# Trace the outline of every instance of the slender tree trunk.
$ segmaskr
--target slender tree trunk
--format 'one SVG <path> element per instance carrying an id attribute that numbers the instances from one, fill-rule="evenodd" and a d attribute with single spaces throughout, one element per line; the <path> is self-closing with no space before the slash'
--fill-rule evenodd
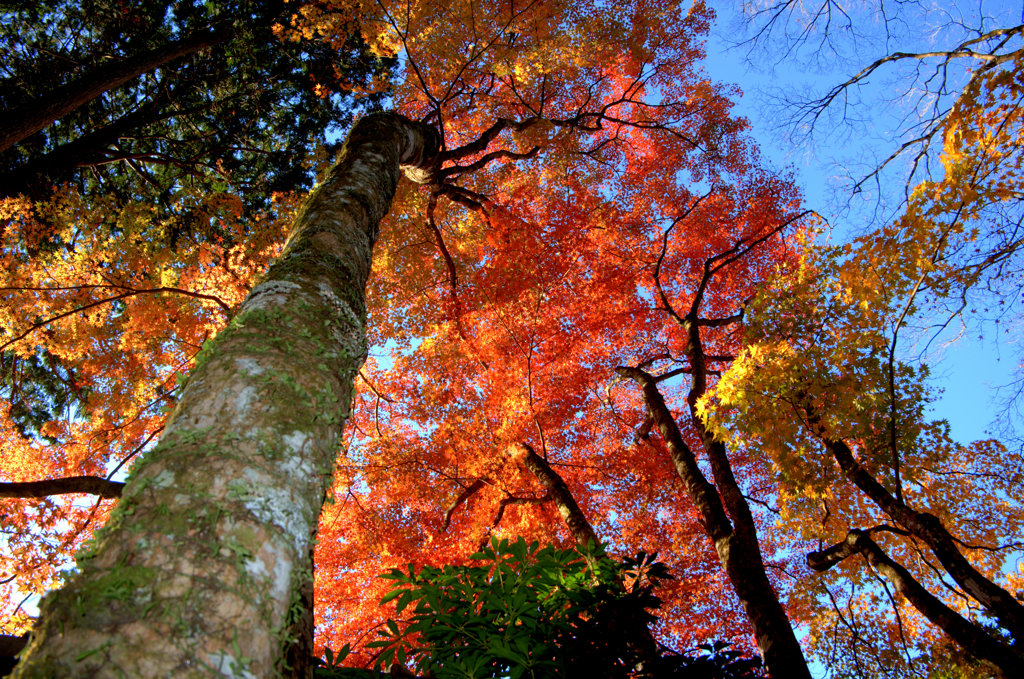
<path id="1" fill-rule="evenodd" d="M 303 587 L 309 583 L 309 549 L 352 402 L 353 379 L 365 357 L 365 289 L 380 218 L 387 214 L 401 167 L 421 181 L 435 177 L 439 137 L 433 129 L 390 113 L 366 116 L 353 129 L 337 165 L 301 208 L 284 253 L 247 297 L 229 327 L 204 346 L 157 447 L 136 464 L 108 525 L 99 532 L 89 553 L 79 555 L 78 571 L 62 589 L 45 597 L 26 657 L 17 667 L 17 677 L 267 677 L 285 674 L 284 651 L 297 643 L 291 632 L 303 614 Z"/>
<path id="2" fill-rule="evenodd" d="M 961 552 L 952 536 L 937 517 L 931 514 L 914 510 L 890 493 L 858 462 L 849 446 L 844 441 L 824 437 L 823 442 L 846 476 L 882 510 L 903 528 L 929 546 L 952 579 L 985 608 L 1013 637 L 1019 643 L 1024 643 L 1024 605 L 1009 593 L 987 578 L 976 569 Z"/>
<path id="3" fill-rule="evenodd" d="M 584 550 L 598 545 L 600 541 L 592 526 L 579 506 L 564 479 L 527 443 L 518 443 L 524 454 L 520 457 L 520 461 L 539 481 L 553 501 L 579 547 Z M 629 638 L 627 644 L 632 647 L 644 664 L 654 661 L 658 656 L 658 644 L 645 621 L 629 616 L 618 621 L 624 635 Z M 592 566 L 596 564 L 596 559 L 588 553 L 587 560 Z M 625 590 L 620 578 L 617 584 L 620 589 Z"/>
<path id="4" fill-rule="evenodd" d="M 706 435 L 704 441 L 719 488 L 715 487 L 703 474 L 692 451 L 686 443 L 652 376 L 637 368 L 619 367 L 616 372 L 637 382 L 642 389 L 650 417 L 664 440 L 678 474 L 700 514 L 703 527 L 714 545 L 726 574 L 750 621 L 757 644 L 769 674 L 774 679 L 810 679 L 810 672 L 789 620 L 767 575 L 758 542 L 752 516 L 732 475 L 723 445 Z"/>
<path id="5" fill-rule="evenodd" d="M 98 67 L 77 80 L 6 112 L 0 115 L 0 153 L 29 136 L 39 131 L 105 92 L 156 68 L 222 42 L 231 36 L 227 28 L 212 31 L 206 31 L 175 42 L 160 48 Z"/>
<path id="6" fill-rule="evenodd" d="M 524 452 L 521 461 L 526 468 L 531 471 L 553 499 L 558 510 L 578 545 L 585 548 L 589 544 L 596 546 L 600 541 L 589 522 L 576 502 L 567 485 L 560 475 L 551 468 L 547 461 L 538 455 L 530 445 L 521 442 L 519 446 Z"/>
<path id="7" fill-rule="evenodd" d="M 822 573 L 853 554 L 862 554 L 875 569 L 890 580 L 896 588 L 914 607 L 958 644 L 966 653 L 992 664 L 1000 676 L 1008 677 L 1017 676 L 1024 663 L 1024 657 L 988 634 L 984 629 L 963 617 L 929 592 L 903 566 L 892 560 L 870 536 L 867 531 L 851 530 L 844 541 L 827 549 L 807 554 L 807 563 L 813 569 Z"/>

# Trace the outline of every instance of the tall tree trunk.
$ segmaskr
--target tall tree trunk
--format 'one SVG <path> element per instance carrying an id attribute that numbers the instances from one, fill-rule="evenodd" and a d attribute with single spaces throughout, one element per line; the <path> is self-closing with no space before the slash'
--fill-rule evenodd
<path id="1" fill-rule="evenodd" d="M 677 472 L 699 512 L 704 529 L 714 545 L 727 576 L 749 619 L 766 668 L 773 679 L 810 679 L 810 672 L 789 619 L 768 577 L 758 543 L 752 516 L 732 475 L 723 445 L 707 435 L 698 420 L 695 424 L 704 436 L 704 444 L 720 487 L 716 488 L 701 471 L 695 455 L 685 441 L 674 418 L 659 391 L 654 377 L 637 368 L 620 367 L 615 370 L 619 375 L 632 379 L 641 387 L 649 415 L 665 443 Z"/>
<path id="2" fill-rule="evenodd" d="M 80 78 L 43 96 L 16 107 L 0 115 L 0 153 L 104 93 L 141 75 L 166 64 L 222 42 L 231 36 L 229 29 L 223 27 L 217 30 L 205 31 L 154 50 L 126 58 L 98 67 Z"/>
<path id="3" fill-rule="evenodd" d="M 289 631 L 303 614 L 302 589 L 309 581 L 309 548 L 352 404 L 353 380 L 366 355 L 364 292 L 379 221 L 389 209 L 401 168 L 421 182 L 435 177 L 439 137 L 433 129 L 390 113 L 366 116 L 353 129 L 337 164 L 300 210 L 283 254 L 249 295 L 228 327 L 204 346 L 157 447 L 136 464 L 108 525 L 99 532 L 89 553 L 78 556 L 78 571 L 62 589 L 45 597 L 26 656 L 17 669 L 17 677 L 265 677 L 282 675 L 284 650 L 296 644 Z"/>
<path id="4" fill-rule="evenodd" d="M 53 192 L 53 186 L 69 180 L 77 168 L 95 165 L 111 160 L 109 148 L 118 138 L 129 134 L 145 125 L 177 115 L 182 113 L 169 107 L 161 112 L 159 106 L 164 96 L 162 90 L 151 100 L 138 108 L 96 129 L 90 130 L 38 157 L 32 159 L 0 175 L 0 197 L 14 196 L 22 193 L 33 200 L 42 200 Z"/>

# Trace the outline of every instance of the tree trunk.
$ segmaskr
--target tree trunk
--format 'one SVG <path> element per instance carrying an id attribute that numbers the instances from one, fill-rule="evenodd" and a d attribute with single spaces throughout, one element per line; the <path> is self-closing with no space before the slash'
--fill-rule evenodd
<path id="1" fill-rule="evenodd" d="M 884 512 L 903 528 L 929 546 L 951 578 L 988 611 L 1013 637 L 1017 643 L 1024 643 L 1024 606 L 1016 598 L 980 573 L 960 551 L 954 538 L 937 517 L 926 512 L 915 511 L 890 493 L 857 460 L 849 446 L 842 440 L 823 437 L 824 444 L 848 479 L 852 482 Z"/>
<path id="2" fill-rule="evenodd" d="M 519 447 L 524 451 L 520 461 L 538 480 L 551 496 L 558 510 L 578 545 L 585 548 L 589 545 L 595 547 L 601 542 L 577 503 L 567 485 L 558 473 L 551 468 L 547 461 L 540 457 L 529 444 L 519 443 Z"/>
<path id="3" fill-rule="evenodd" d="M 204 346 L 157 447 L 136 464 L 108 525 L 97 534 L 91 550 L 78 556 L 78 571 L 62 589 L 46 596 L 26 656 L 17 669 L 17 677 L 269 677 L 284 674 L 284 651 L 296 643 L 290 632 L 303 614 L 302 589 L 309 581 L 309 550 L 353 398 L 353 380 L 366 355 L 364 293 L 379 222 L 389 208 L 401 167 L 422 182 L 435 176 L 440 138 L 433 129 L 390 113 L 367 116 L 354 127 L 336 166 L 301 208 L 283 254 L 249 295 L 228 327 Z"/>
<path id="4" fill-rule="evenodd" d="M 77 80 L 4 113 L 0 118 L 0 153 L 44 128 L 105 92 L 156 68 L 222 42 L 231 36 L 228 29 L 222 28 L 215 31 L 206 31 L 155 50 L 126 58 L 99 67 Z"/>
<path id="5" fill-rule="evenodd" d="M 869 531 L 851 530 L 844 541 L 827 549 L 807 554 L 807 563 L 814 570 L 824 572 L 846 558 L 855 554 L 863 554 L 874 569 L 889 579 L 900 593 L 931 622 L 941 629 L 969 655 L 991 663 L 1000 676 L 1007 677 L 1017 676 L 1019 670 L 1024 663 L 1024 657 L 988 634 L 984 629 L 963 617 L 934 596 L 914 578 L 912 574 L 899 564 L 891 559 L 871 537 Z"/>
<path id="6" fill-rule="evenodd" d="M 766 668 L 773 679 L 810 679 L 810 672 L 789 620 L 766 573 L 751 514 L 734 480 L 722 444 L 705 435 L 704 443 L 721 487 L 717 489 L 703 474 L 692 451 L 685 441 L 652 376 L 638 368 L 620 367 L 615 370 L 619 375 L 632 379 L 641 387 L 650 417 L 665 442 L 677 472 L 700 513 L 702 526 L 714 545 L 727 576 L 749 619 Z M 726 508 L 732 508 L 731 518 Z"/>
<path id="7" fill-rule="evenodd" d="M 0 175 L 0 198 L 22 194 L 33 200 L 43 200 L 52 193 L 54 185 L 70 180 L 76 169 L 95 165 L 117 159 L 110 156 L 110 147 L 119 137 L 132 134 L 144 126 L 182 113 L 169 107 L 163 111 L 159 111 L 159 105 L 164 96 L 163 90 L 155 95 L 153 99 L 136 109 L 96 129 L 85 132 L 74 139 L 52 149 L 44 155 L 32 159 Z"/>

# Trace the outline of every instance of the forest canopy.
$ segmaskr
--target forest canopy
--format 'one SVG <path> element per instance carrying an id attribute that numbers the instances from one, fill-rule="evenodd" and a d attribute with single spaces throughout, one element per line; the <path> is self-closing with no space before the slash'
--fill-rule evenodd
<path id="1" fill-rule="evenodd" d="M 1012 439 L 959 442 L 929 412 L 936 384 L 917 346 L 936 324 L 990 332 L 973 314 L 1015 323 L 1019 300 L 1024 27 L 980 21 L 956 44 L 865 59 L 816 104 L 824 111 L 889 63 L 968 64 L 919 120 L 923 133 L 878 150 L 880 174 L 912 155 L 899 207 L 838 243 L 792 177 L 763 159 L 747 122 L 733 111 L 738 89 L 710 80 L 701 64 L 715 9 L 700 3 L 454 2 L 115 3 L 84 1 L 3 4 L 0 81 L 0 418 L 4 634 L 32 633 L 16 676 L 150 676 L 187 670 L 197 676 L 311 676 L 315 659 L 345 647 L 346 666 L 445 676 L 497 676 L 506 671 L 558 677 L 605 657 L 609 676 L 690 676 L 692 662 L 765 676 L 1012 676 L 1023 659 L 1021 455 Z M 778 40 L 782 17 L 829 36 L 829 17 L 782 1 L 750 19 L 757 40 Z M 505 641 L 472 646 L 481 661 L 444 645 L 453 605 Z M 554 630 L 552 645 L 522 645 L 526 629 Z M 608 622 L 610 609 L 630 622 L 628 635 Z M 866 13 L 912 11 L 880 4 Z"/>

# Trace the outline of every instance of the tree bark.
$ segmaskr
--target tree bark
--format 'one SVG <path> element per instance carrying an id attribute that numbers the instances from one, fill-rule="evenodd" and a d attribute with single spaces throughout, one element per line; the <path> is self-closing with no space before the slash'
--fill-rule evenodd
<path id="1" fill-rule="evenodd" d="M 521 443 L 517 445 L 523 449 L 522 464 L 531 471 L 552 498 L 559 512 L 573 536 L 579 546 L 586 548 L 588 543 L 592 546 L 598 545 L 600 541 L 589 522 L 576 502 L 570 490 L 560 475 L 551 468 L 547 461 L 540 457 L 529 444 Z"/>
<path id="2" fill-rule="evenodd" d="M 720 488 L 716 488 L 703 474 L 692 451 L 686 443 L 652 376 L 638 368 L 618 367 L 616 372 L 637 382 L 642 389 L 649 414 L 667 447 L 677 472 L 699 512 L 705 531 L 712 540 L 727 576 L 749 619 L 766 668 L 771 677 L 781 679 L 799 678 L 810 679 L 810 672 L 789 620 L 766 573 L 751 514 L 734 479 L 722 444 L 704 436 L 704 441 Z M 731 518 L 727 508 L 733 512 Z"/>
<path id="3" fill-rule="evenodd" d="M 230 36 L 229 29 L 223 28 L 217 30 L 205 31 L 154 50 L 122 59 L 99 67 L 77 80 L 6 112 L 0 115 L 0 153 L 29 136 L 39 131 L 105 92 L 125 83 L 142 74 L 226 40 Z"/>
<path id="4" fill-rule="evenodd" d="M 808 554 L 807 561 L 811 568 L 818 571 L 825 571 L 853 554 L 863 554 L 876 570 L 890 580 L 899 592 L 920 612 L 930 621 L 942 630 L 968 654 L 993 664 L 1004 677 L 1017 676 L 1024 663 L 1024 657 L 992 637 L 978 626 L 963 617 L 929 592 L 903 566 L 892 560 L 870 536 L 868 532 L 860 530 L 851 530 L 844 541 L 825 550 Z"/>
<path id="5" fill-rule="evenodd" d="M 78 556 L 78 571 L 62 589 L 46 596 L 18 677 L 270 677 L 284 673 L 284 650 L 296 642 L 289 632 L 303 614 L 302 589 L 309 581 L 309 549 L 351 407 L 354 378 L 365 357 L 365 288 L 379 222 L 389 209 L 401 168 L 423 181 L 436 177 L 439 137 L 433 129 L 393 114 L 365 116 L 352 130 L 336 166 L 301 208 L 283 254 L 245 300 L 227 328 L 204 346 L 157 447 L 136 464 L 109 522 L 97 535 L 89 552 Z"/>

